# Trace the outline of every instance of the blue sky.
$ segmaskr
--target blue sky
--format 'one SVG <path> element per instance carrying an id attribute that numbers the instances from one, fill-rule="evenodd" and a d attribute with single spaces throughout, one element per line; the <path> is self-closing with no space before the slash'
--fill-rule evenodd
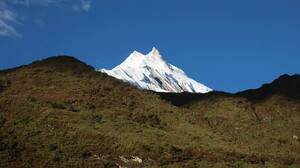
<path id="1" fill-rule="evenodd" d="M 168 62 L 181 68 L 191 77 L 205 84 L 214 89 L 232 92 L 258 87 L 262 84 L 270 81 L 285 73 L 291 74 L 300 73 L 300 0 L 253 0 L 249 1 L 233 0 L 123 0 L 0 0 L 0 69 L 7 68 L 29 63 L 35 60 L 55 55 L 65 54 L 74 56 L 97 68 L 112 68 L 125 59 L 134 49 L 146 54 L 154 45 Z"/>

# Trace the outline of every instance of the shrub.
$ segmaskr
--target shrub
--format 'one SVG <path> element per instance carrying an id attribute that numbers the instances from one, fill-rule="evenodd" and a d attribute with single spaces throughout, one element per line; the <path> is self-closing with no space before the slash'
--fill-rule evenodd
<path id="1" fill-rule="evenodd" d="M 31 122 L 32 122 L 33 119 L 29 116 L 21 116 L 17 118 L 15 122 L 16 125 L 27 125 Z"/>
<path id="2" fill-rule="evenodd" d="M 68 109 L 68 111 L 75 112 L 79 112 L 78 108 L 77 110 L 73 105 L 70 105 Z"/>
<path id="3" fill-rule="evenodd" d="M 2 79 L 4 78 L 0 79 L 0 86 L 6 87 L 11 84 L 11 81 L 6 79 Z"/>
<path id="4" fill-rule="evenodd" d="M 6 81 L 2 79 L 0 79 L 0 87 L 5 87 L 6 85 Z"/>
<path id="5" fill-rule="evenodd" d="M 67 110 L 73 112 L 79 112 L 79 110 L 74 107 L 71 103 L 63 102 L 65 103 L 55 102 L 48 102 L 48 103 L 52 108 L 56 109 Z"/>
<path id="6" fill-rule="evenodd" d="M 58 149 L 58 146 L 55 144 L 49 144 L 48 147 L 49 151 L 54 151 Z"/>
<path id="7" fill-rule="evenodd" d="M 129 119 L 140 124 L 146 124 L 152 127 L 161 128 L 164 126 L 161 121 L 158 115 L 154 114 L 150 114 L 148 115 L 136 113 L 137 114 L 131 114 L 129 117 Z"/>
<path id="8" fill-rule="evenodd" d="M 8 81 L 4 80 L 5 79 L 0 79 L 0 91 L 1 91 L 6 87 L 8 86 Z"/>
<path id="9" fill-rule="evenodd" d="M 103 163 L 104 161 L 103 166 L 105 168 L 116 168 L 120 167 L 118 166 L 111 160 L 104 160 Z"/>
<path id="10" fill-rule="evenodd" d="M 148 117 L 148 121 L 150 125 L 150 126 L 155 127 L 161 127 L 162 125 L 161 126 L 161 121 L 159 117 L 157 116 L 159 115 L 150 114 L 152 115 L 146 116 Z"/>
<path id="11" fill-rule="evenodd" d="M 169 149 L 169 152 L 174 156 L 178 155 L 182 153 L 182 151 L 179 147 L 178 149 L 177 147 L 172 145 Z"/>
<path id="12" fill-rule="evenodd" d="M 2 127 L 5 123 L 6 122 L 5 118 L 1 115 L 0 116 L 0 127 Z"/>
<path id="13" fill-rule="evenodd" d="M 12 136 L 8 138 L 6 145 L 6 149 L 8 150 L 9 158 L 13 160 L 14 159 L 16 159 L 20 157 L 21 156 L 21 152 L 24 150 L 24 146 L 20 143 L 17 140 L 15 136 Z"/>
<path id="14" fill-rule="evenodd" d="M 54 158 L 52 158 L 54 162 L 58 162 L 62 160 L 63 159 L 63 155 L 62 151 L 56 151 L 55 153 L 54 151 L 53 157 Z"/>
<path id="15" fill-rule="evenodd" d="M 84 150 L 81 155 L 82 158 L 85 159 L 86 159 L 92 156 L 92 153 L 90 151 L 86 150 Z"/>
<path id="16" fill-rule="evenodd" d="M 57 109 L 66 109 L 65 105 L 61 103 L 55 102 L 48 102 L 48 103 L 52 108 Z"/>
<path id="17" fill-rule="evenodd" d="M 89 110 L 95 110 L 96 108 L 97 107 L 93 104 L 89 103 L 87 103 L 86 108 Z"/>
<path id="18" fill-rule="evenodd" d="M 93 114 L 91 117 L 92 122 L 95 123 L 101 123 L 103 119 L 102 115 L 98 114 Z"/>

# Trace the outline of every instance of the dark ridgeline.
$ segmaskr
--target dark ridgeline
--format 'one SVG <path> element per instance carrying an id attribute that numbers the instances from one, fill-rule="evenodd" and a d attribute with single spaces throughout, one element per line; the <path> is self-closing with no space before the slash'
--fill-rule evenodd
<path id="1" fill-rule="evenodd" d="M 72 57 L 66 56 L 59 56 L 49 58 L 16 68 L 0 71 L 0 167 L 144 167 L 148 166 L 161 167 L 262 167 L 266 166 L 275 167 L 299 167 L 300 163 L 300 129 L 300 105 L 299 101 L 300 89 L 300 75 L 284 75 L 272 82 L 257 89 L 248 90 L 234 94 L 216 91 L 205 94 L 179 93 L 158 93 L 140 90 L 128 84 L 100 72 L 96 72 L 94 68 Z"/>
<path id="2" fill-rule="evenodd" d="M 235 95 L 239 96 L 243 96 L 246 97 L 250 100 L 255 102 L 260 100 L 265 99 L 275 94 L 277 94 L 285 97 L 289 99 L 291 99 L 300 100 L 300 75 L 298 74 L 292 75 L 288 75 L 286 74 L 279 77 L 279 78 L 275 80 L 271 83 L 262 85 L 260 88 L 256 89 L 252 89 L 240 92 Z"/>
<path id="3" fill-rule="evenodd" d="M 288 99 L 300 100 L 300 75 L 296 74 L 291 76 L 286 74 L 279 77 L 279 78 L 275 80 L 271 83 L 262 85 L 260 88 L 256 89 L 251 89 L 239 92 L 234 94 L 225 92 L 215 91 L 208 93 L 204 94 L 200 93 L 189 93 L 185 92 L 181 93 L 158 93 L 162 99 L 163 99 L 172 103 L 173 105 L 180 106 L 184 105 L 210 97 L 215 96 L 241 97 L 245 97 L 246 98 L 252 102 L 258 102 L 271 96 L 275 94 L 277 94 L 285 97 Z"/>
<path id="4" fill-rule="evenodd" d="M 215 96 L 233 96 L 233 94 L 227 93 L 226 92 L 212 91 L 213 92 L 205 93 L 191 93 L 187 92 L 177 93 L 162 93 L 164 92 L 157 93 L 162 99 L 167 101 L 176 106 L 181 106 L 186 105 L 195 101 L 199 101 L 208 98 L 206 97 Z"/>

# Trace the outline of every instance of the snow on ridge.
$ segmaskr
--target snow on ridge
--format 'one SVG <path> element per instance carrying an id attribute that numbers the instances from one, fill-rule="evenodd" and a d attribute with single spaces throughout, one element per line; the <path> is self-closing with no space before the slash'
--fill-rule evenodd
<path id="1" fill-rule="evenodd" d="M 100 71 L 116 78 L 130 83 L 142 89 L 150 90 L 158 92 L 174 92 L 178 93 L 182 92 L 201 93 L 207 93 L 213 90 L 204 85 L 190 78 L 186 75 L 184 71 L 177 67 L 166 62 L 161 55 L 157 49 L 153 47 L 152 51 L 145 55 L 137 51 L 135 51 L 128 56 L 122 63 L 111 70 L 101 69 Z"/>

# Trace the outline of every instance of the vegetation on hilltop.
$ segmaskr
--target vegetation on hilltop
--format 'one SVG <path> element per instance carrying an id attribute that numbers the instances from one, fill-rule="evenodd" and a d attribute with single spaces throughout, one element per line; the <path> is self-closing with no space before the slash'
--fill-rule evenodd
<path id="1" fill-rule="evenodd" d="M 198 96 L 202 99 L 194 99 L 179 106 L 173 105 L 156 93 L 139 90 L 123 82 L 96 71 L 90 66 L 72 57 L 63 56 L 61 57 L 53 57 L 14 69 L 0 72 L 0 167 L 136 167 L 296 167 L 300 166 L 300 104 L 298 99 L 290 99 L 286 95 L 274 93 L 259 101 L 254 101 L 243 95 L 234 95 L 214 93 Z M 295 85 L 294 92 L 299 94 L 299 86 Z"/>

